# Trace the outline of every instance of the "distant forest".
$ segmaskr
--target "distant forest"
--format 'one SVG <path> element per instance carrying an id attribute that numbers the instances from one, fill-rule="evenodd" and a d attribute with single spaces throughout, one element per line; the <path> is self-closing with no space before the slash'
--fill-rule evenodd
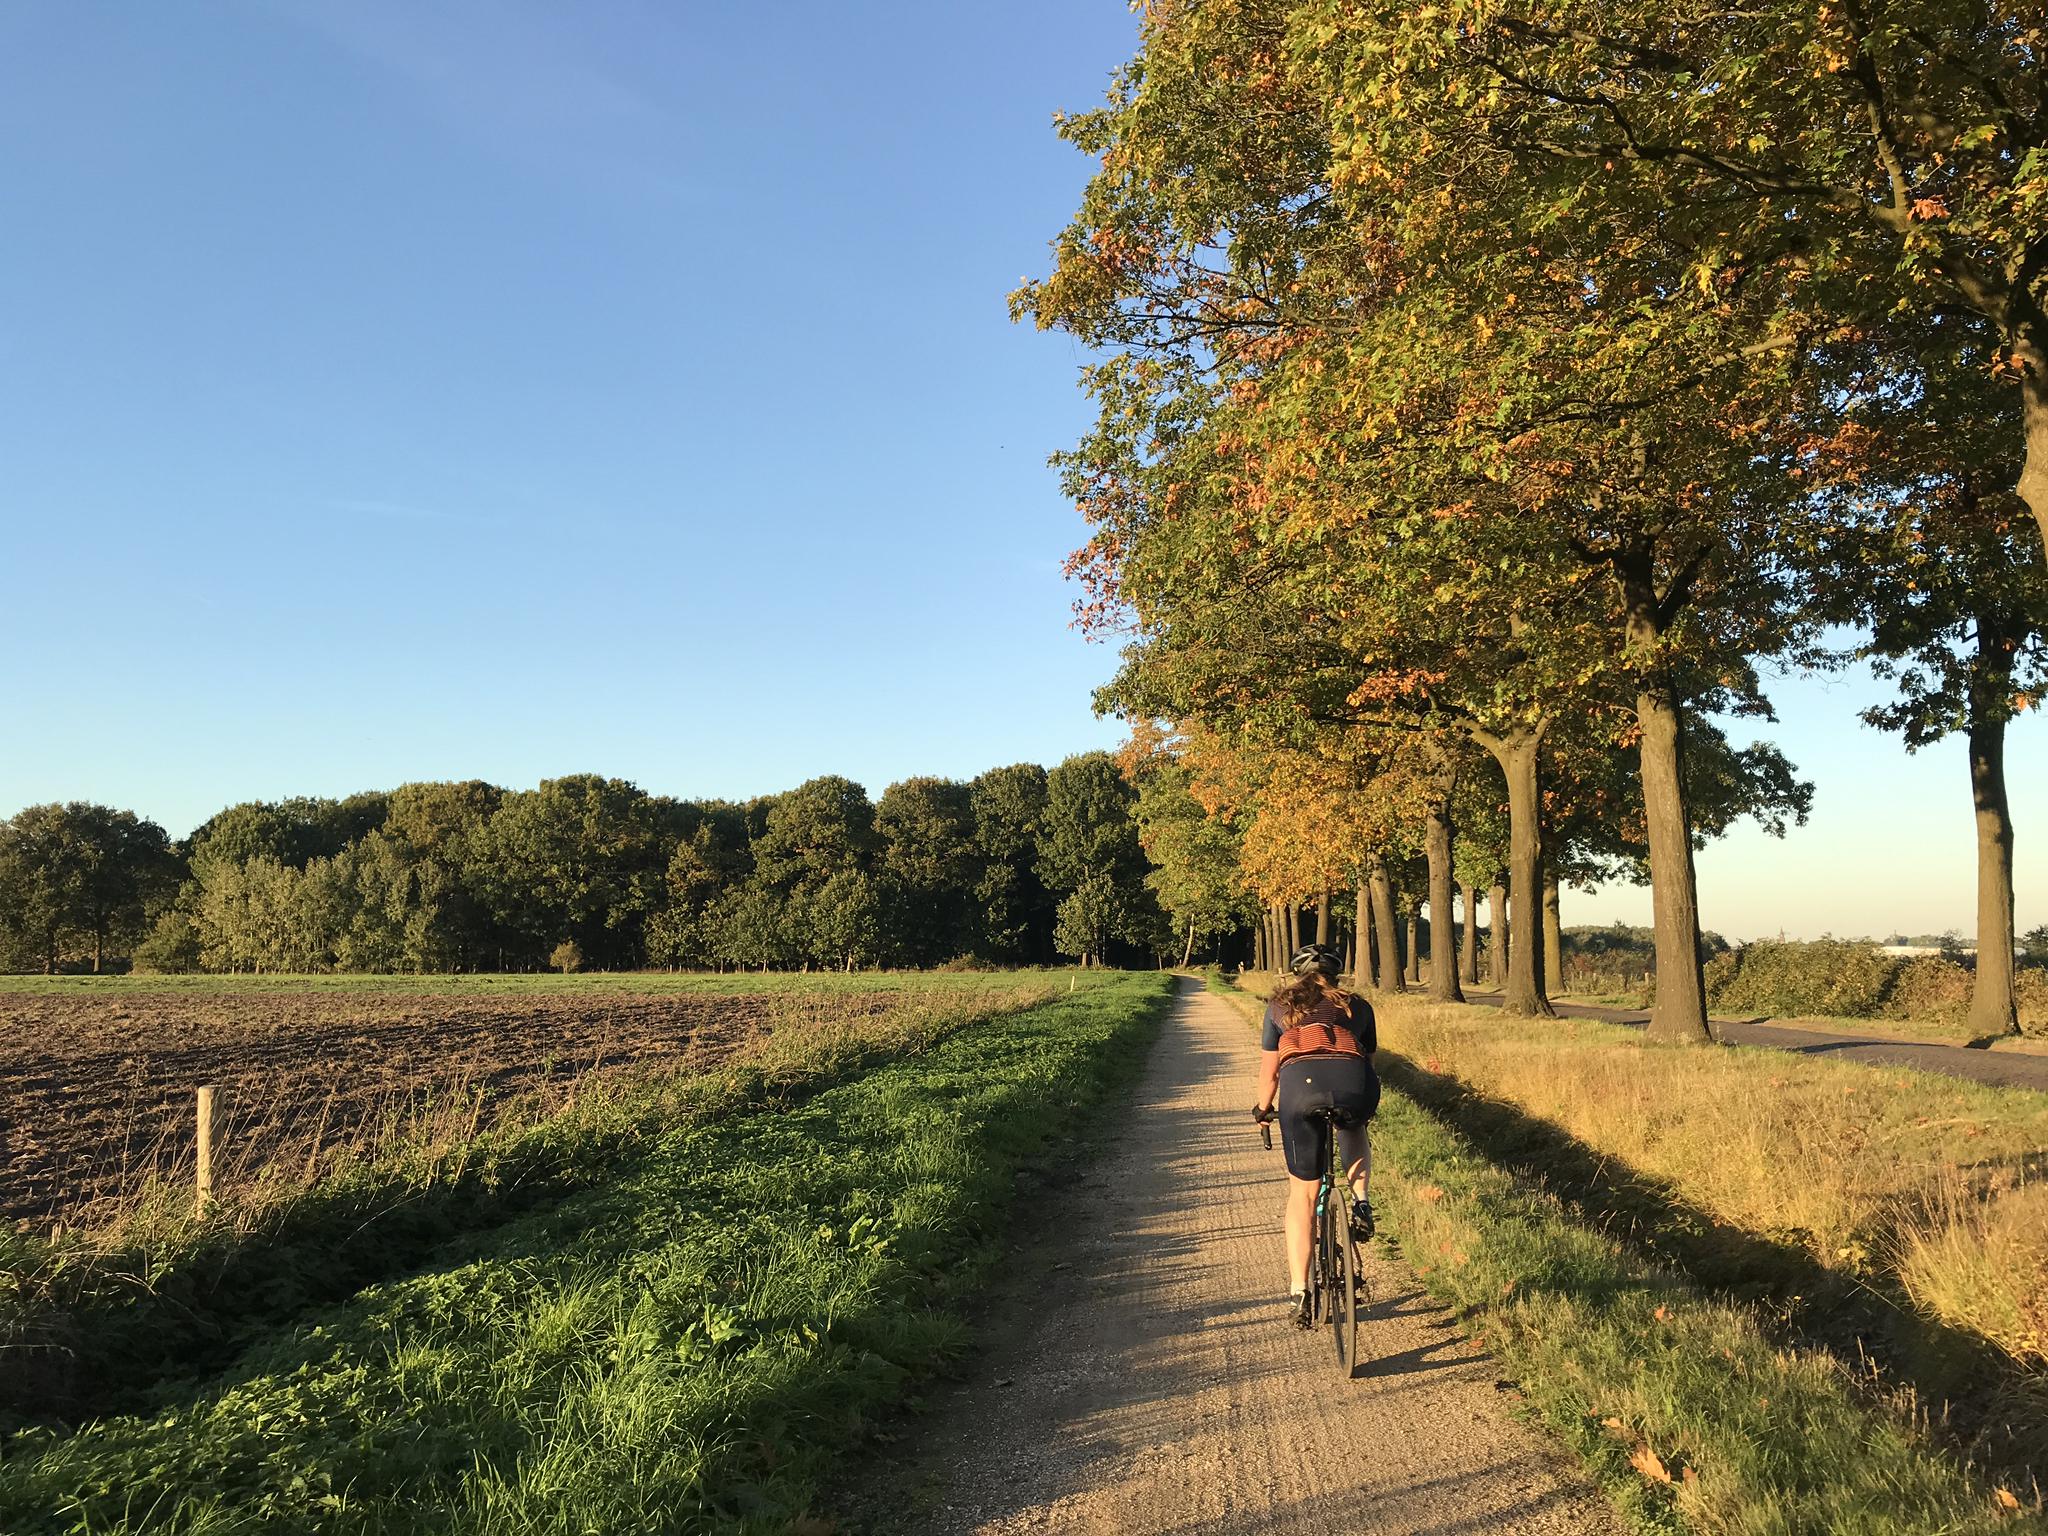
<path id="1" fill-rule="evenodd" d="M 15 971 L 428 972 L 540 969 L 922 967 L 949 963 L 1143 963 L 1182 958 L 1197 943 L 1248 931 L 1257 906 L 1236 887 L 1235 853 L 1172 773 L 1129 776 L 1110 753 L 1086 753 L 1048 770 L 1028 763 L 994 769 L 967 782 L 925 777 L 892 784 L 878 801 L 843 776 L 740 802 L 674 800 L 619 780 L 579 774 L 512 791 L 481 782 L 423 783 L 336 800 L 305 798 L 231 805 L 179 842 L 134 813 L 79 802 L 31 807 L 0 823 L 0 965 Z"/>

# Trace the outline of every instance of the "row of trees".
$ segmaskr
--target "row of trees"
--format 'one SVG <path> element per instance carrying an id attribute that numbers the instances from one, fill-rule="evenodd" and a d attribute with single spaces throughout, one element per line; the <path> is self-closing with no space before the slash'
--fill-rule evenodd
<path id="1" fill-rule="evenodd" d="M 1142 724 L 1242 845 L 1244 879 L 1281 913 L 1345 888 L 1393 934 L 1382 870 L 1419 854 L 1427 909 L 1449 919 L 1455 885 L 1505 894 L 1508 1005 L 1548 1013 L 1542 911 L 1558 879 L 1635 865 L 1652 884 L 1657 963 L 1654 1034 L 1706 1039 L 1694 848 L 1735 816 L 1799 817 L 1808 792 L 1771 750 L 1733 748 L 1718 722 L 1770 715 L 1760 669 L 1870 660 L 1899 690 L 1869 717 L 1914 747 L 1964 737 L 1981 870 L 1975 1020 L 1989 1033 L 2014 1029 L 2011 838 L 2003 733 L 2046 676 L 2048 500 L 2048 31 L 2031 9 L 1876 0 L 1841 7 L 1494 0 L 1156 0 L 1104 108 L 1062 121 L 1063 134 L 1100 161 L 1048 276 L 1013 295 L 1014 311 L 1084 340 L 1097 425 L 1061 463 L 1095 535 L 1077 557 L 1087 623 L 1128 635 L 1124 667 L 1098 702 Z"/>
<path id="2" fill-rule="evenodd" d="M 159 971 L 444 971 L 541 968 L 559 956 L 606 968 L 931 966 L 966 956 L 1003 964 L 1152 959 L 1172 949 L 1183 893 L 1155 891 L 1139 830 L 1153 821 L 1202 830 L 1200 809 L 1156 783 L 1139 792 L 1110 755 L 1094 752 L 1047 770 L 1027 763 L 993 770 L 967 782 L 917 777 L 892 786 L 875 802 L 853 781 L 831 776 L 742 803 L 673 801 L 619 780 L 577 775 L 512 792 L 479 782 L 411 784 L 389 793 L 234 805 L 176 844 L 135 814 L 80 803 L 31 807 L 0 824 L 0 962 L 15 970 L 99 969 L 128 962 Z M 1229 914 L 1193 913 L 1205 933 Z"/>

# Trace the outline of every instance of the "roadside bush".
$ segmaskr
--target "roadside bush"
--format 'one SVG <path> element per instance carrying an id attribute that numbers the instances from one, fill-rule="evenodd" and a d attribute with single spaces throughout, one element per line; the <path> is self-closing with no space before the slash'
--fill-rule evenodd
<path id="1" fill-rule="evenodd" d="M 1714 1009 L 1795 1017 L 1805 1015 L 1881 1018 L 1956 1026 L 1967 1021 L 1975 978 L 1971 961 L 1944 954 L 1904 958 L 1886 955 L 1866 943 L 1827 939 L 1809 942 L 1763 941 L 1715 956 L 1704 968 L 1708 1003 Z M 2023 965 L 2017 977 L 2017 1008 L 2023 1032 L 2048 1035 L 2048 970 Z"/>
<path id="2" fill-rule="evenodd" d="M 583 969 L 584 957 L 581 948 L 572 940 L 566 940 L 555 947 L 550 956 L 550 965 L 556 970 L 565 974 L 578 972 Z"/>
<path id="3" fill-rule="evenodd" d="M 1910 958 L 1898 963 L 1882 1012 L 1889 1018 L 1959 1023 L 1967 1018 L 1975 976 L 1971 967 L 1947 956 L 1931 955 Z"/>
<path id="4" fill-rule="evenodd" d="M 2048 1036 L 2048 972 L 2034 967 L 2021 970 L 2017 979 L 2017 1009 L 2020 1026 L 2025 1033 Z"/>
<path id="5" fill-rule="evenodd" d="M 1720 957 L 1709 966 L 1709 1002 L 1712 1007 L 1781 1015 L 1847 1015 L 1877 1017 L 1888 997 L 1901 962 L 1876 950 L 1871 944 L 1833 939 L 1802 942 L 1764 941 L 1745 946 L 1729 957 Z M 1721 958 L 1735 961 L 1730 971 L 1721 971 Z"/>

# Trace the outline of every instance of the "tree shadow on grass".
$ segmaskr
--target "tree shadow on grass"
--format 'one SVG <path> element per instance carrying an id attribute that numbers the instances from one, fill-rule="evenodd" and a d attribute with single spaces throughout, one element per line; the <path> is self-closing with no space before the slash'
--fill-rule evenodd
<path id="1" fill-rule="evenodd" d="M 1671 1182 L 1650 1176 L 1574 1137 L 1554 1123 L 1384 1050 L 1376 1062 L 1385 1081 L 1464 1137 L 1496 1165 L 1559 1199 L 1581 1221 L 1723 1298 L 1752 1306 L 1780 1341 L 1830 1353 L 1870 1390 L 1882 1396 L 1910 1395 L 1912 1409 L 1968 1453 L 1991 1466 L 2029 1472 L 2048 1456 L 2048 1383 L 1980 1336 L 1927 1317 L 1881 1280 L 1846 1274 L 1822 1264 L 1806 1247 L 1730 1224 L 1683 1196 Z M 2032 1171 L 2044 1160 L 2034 1153 L 2021 1160 Z M 1994 1170 L 1965 1169 L 1985 1182 Z"/>

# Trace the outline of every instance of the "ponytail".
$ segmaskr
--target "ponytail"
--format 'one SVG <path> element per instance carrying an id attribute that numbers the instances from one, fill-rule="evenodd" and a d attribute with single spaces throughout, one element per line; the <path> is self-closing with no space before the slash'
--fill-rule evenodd
<path id="1" fill-rule="evenodd" d="M 1320 971 L 1312 971 L 1289 981 L 1273 992 L 1270 999 L 1276 1018 L 1283 1029 L 1297 1026 L 1324 1005 L 1334 1005 L 1340 1009 L 1348 1008 L 1352 996 Z"/>

